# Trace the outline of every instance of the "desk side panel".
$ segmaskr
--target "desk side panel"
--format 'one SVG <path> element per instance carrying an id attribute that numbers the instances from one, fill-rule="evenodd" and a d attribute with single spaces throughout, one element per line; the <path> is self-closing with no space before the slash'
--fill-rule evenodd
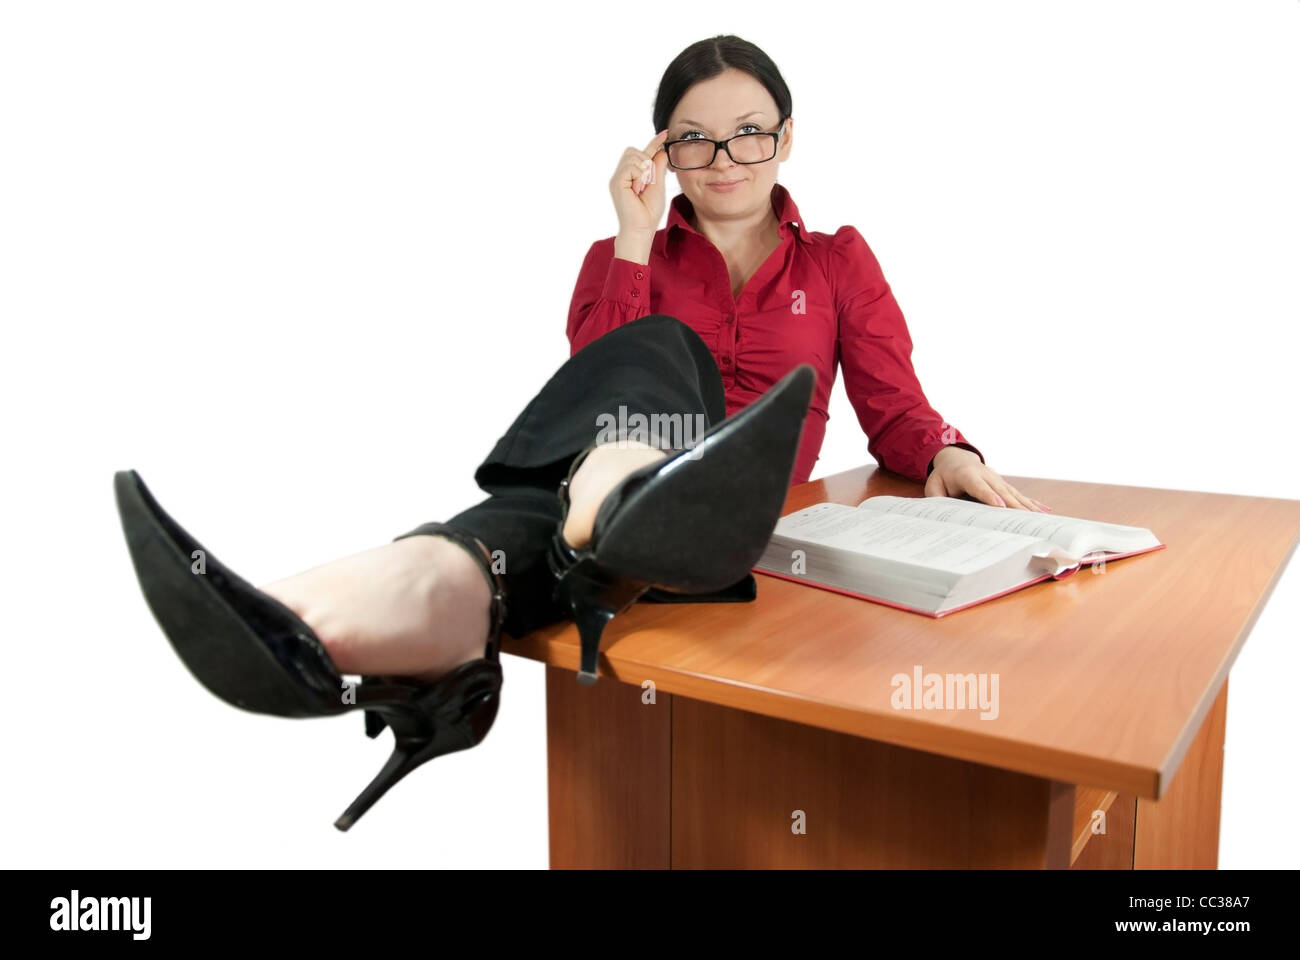
<path id="1" fill-rule="evenodd" d="M 688 868 L 1067 868 L 1072 850 L 1074 786 L 679 697 L 674 701 L 672 821 L 672 864 L 675 869 Z"/>
<path id="2" fill-rule="evenodd" d="M 648 704 L 641 688 L 606 677 L 590 687 L 577 684 L 574 671 L 548 666 L 546 672 L 550 861 L 552 869 L 667 869 L 669 864 L 672 695 L 660 693 Z"/>

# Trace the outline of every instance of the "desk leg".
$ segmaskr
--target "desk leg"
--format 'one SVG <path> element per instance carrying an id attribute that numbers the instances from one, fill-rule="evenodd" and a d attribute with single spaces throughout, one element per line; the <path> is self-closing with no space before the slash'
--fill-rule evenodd
<path id="1" fill-rule="evenodd" d="M 1105 833 L 1092 834 L 1093 818 L 1099 806 L 1085 801 L 1095 798 L 1100 791 L 1080 787 L 1080 805 L 1076 807 L 1076 845 L 1084 844 L 1070 868 L 1077 870 L 1094 869 L 1117 870 L 1132 870 L 1133 864 L 1135 823 L 1137 800 L 1133 795 L 1116 795 L 1108 792 L 1104 795 L 1113 798 L 1103 811 L 1105 816 Z"/>
<path id="2" fill-rule="evenodd" d="M 1227 693 L 1226 681 L 1164 795 L 1159 801 L 1138 798 L 1133 863 L 1135 868 L 1178 869 L 1217 869 Z"/>

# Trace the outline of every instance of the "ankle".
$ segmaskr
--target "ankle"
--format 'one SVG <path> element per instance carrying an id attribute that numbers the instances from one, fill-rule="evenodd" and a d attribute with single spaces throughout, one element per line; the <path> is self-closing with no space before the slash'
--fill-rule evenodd
<path id="1" fill-rule="evenodd" d="M 582 548 L 590 542 L 597 513 L 606 496 L 625 478 L 638 469 L 667 457 L 669 452 L 635 440 L 627 440 L 619 443 L 599 446 L 588 454 L 572 478 L 568 492 L 570 507 L 562 532 L 563 539 L 573 548 Z"/>
<path id="2" fill-rule="evenodd" d="M 479 557 L 470 554 L 470 548 L 444 536 L 430 535 L 410 538 L 430 541 L 432 578 L 428 596 L 437 621 L 451 627 L 445 633 L 448 642 L 440 644 L 438 669 L 454 667 L 468 660 L 483 657 L 490 639 L 492 590 L 487 583 Z"/>

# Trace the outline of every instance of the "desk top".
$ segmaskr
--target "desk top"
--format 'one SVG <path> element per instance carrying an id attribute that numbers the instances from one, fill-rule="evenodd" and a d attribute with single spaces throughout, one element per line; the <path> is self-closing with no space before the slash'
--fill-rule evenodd
<path id="1" fill-rule="evenodd" d="M 1099 576 L 1086 567 L 1061 581 L 1047 581 L 937 620 L 757 573 L 758 598 L 752 603 L 672 604 L 637 603 L 611 621 L 602 638 L 599 674 L 635 685 L 652 679 L 660 691 L 1038 776 L 1156 799 L 1163 794 L 1300 537 L 1300 501 L 1008 476 L 1013 486 L 1052 506 L 1057 514 L 1149 527 L 1167 549 L 1107 563 Z M 933 674 L 997 676 L 997 715 L 982 718 L 980 709 L 896 709 L 895 675 L 915 676 Z M 782 514 L 825 500 L 853 505 L 872 495 L 920 496 L 921 485 L 870 465 L 791 488 Z M 576 671 L 580 657 L 576 627 L 566 621 L 502 643 L 504 651 Z"/>

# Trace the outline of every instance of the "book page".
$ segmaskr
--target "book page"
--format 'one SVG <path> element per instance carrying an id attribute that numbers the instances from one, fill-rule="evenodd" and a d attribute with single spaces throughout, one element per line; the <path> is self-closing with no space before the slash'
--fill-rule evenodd
<path id="1" fill-rule="evenodd" d="M 964 574 L 980 570 L 1009 556 L 1033 546 L 1050 547 L 1038 538 L 1000 531 L 947 524 L 921 517 L 853 508 L 841 504 L 823 503 L 806 508 L 781 519 L 774 530 L 774 537 L 786 538 L 873 557 Z"/>
<path id="2" fill-rule="evenodd" d="M 1159 544 L 1152 532 L 1142 528 L 995 506 L 947 497 L 901 498 L 888 496 L 869 498 L 858 506 L 871 512 L 920 517 L 946 523 L 977 527 L 1049 540 L 1068 555 L 1077 559 L 1096 552 L 1125 552 Z"/>

